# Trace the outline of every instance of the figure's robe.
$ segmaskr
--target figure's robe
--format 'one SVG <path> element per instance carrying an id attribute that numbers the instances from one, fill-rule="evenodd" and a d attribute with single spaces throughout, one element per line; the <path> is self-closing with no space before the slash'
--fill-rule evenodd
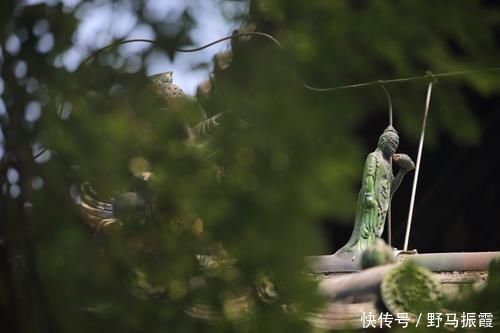
<path id="1" fill-rule="evenodd" d="M 394 179 L 390 162 L 384 157 L 382 152 L 379 149 L 369 154 L 366 160 L 363 175 L 362 185 L 358 197 L 356 209 L 355 223 L 353 232 L 347 244 L 336 253 L 342 253 L 363 251 L 370 245 L 374 243 L 377 238 L 380 238 L 384 229 L 385 221 L 391 197 L 391 185 Z M 373 197 L 376 202 L 376 207 L 369 207 L 366 203 L 365 199 L 367 192 L 367 178 L 373 177 L 374 186 L 373 187 Z"/>

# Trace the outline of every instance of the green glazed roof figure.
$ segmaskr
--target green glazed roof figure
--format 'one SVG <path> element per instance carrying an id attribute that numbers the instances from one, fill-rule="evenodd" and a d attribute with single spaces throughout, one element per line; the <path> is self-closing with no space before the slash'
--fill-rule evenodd
<path id="1" fill-rule="evenodd" d="M 357 202 L 354 228 L 351 236 L 349 240 L 336 254 L 350 254 L 361 253 L 376 242 L 381 237 L 384 227 L 389 204 L 393 194 L 398 188 L 407 172 L 408 172 L 416 167 L 409 156 L 405 154 L 395 154 L 397 148 L 399 144 L 399 137 L 397 132 L 392 126 L 388 126 L 378 140 L 378 144 L 376 150 L 368 155 L 365 163 L 362 181 L 362 186 L 359 193 Z M 391 158 L 400 168 L 398 174 L 394 177 L 391 165 Z"/>

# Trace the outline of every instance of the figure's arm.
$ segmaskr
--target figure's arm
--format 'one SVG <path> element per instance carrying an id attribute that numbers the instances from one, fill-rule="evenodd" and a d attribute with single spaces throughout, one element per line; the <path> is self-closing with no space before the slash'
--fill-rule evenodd
<path id="1" fill-rule="evenodd" d="M 394 162 L 400 167 L 400 169 L 394 179 L 391 186 L 391 197 L 396 192 L 400 185 L 404 177 L 407 173 L 415 168 L 415 164 L 414 163 L 408 155 L 404 154 L 394 154 L 393 157 Z"/>
<path id="2" fill-rule="evenodd" d="M 375 199 L 375 187 L 374 183 L 376 168 L 376 160 L 373 156 L 369 155 L 366 160 L 363 180 L 364 192 L 365 196 L 364 198 L 366 206 L 370 208 L 374 208 L 378 205 Z"/>

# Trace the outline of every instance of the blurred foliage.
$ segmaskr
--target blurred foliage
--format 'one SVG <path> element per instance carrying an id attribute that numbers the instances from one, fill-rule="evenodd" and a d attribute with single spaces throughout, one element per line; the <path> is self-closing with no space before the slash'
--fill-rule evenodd
<path id="1" fill-rule="evenodd" d="M 285 43 L 286 52 L 279 49 L 268 40 L 255 37 L 248 41 L 236 39 L 232 42 L 233 58 L 229 69 L 214 73 L 212 91 L 203 105 L 209 115 L 224 112 L 224 120 L 213 139 L 218 153 L 206 159 L 206 152 L 186 144 L 185 124 L 196 123 L 196 107 L 189 103 L 172 112 L 152 92 L 142 64 L 151 52 L 160 51 L 175 57 L 175 48 L 190 44 L 189 32 L 195 23 L 188 12 L 156 21 L 145 15 L 142 1 L 108 1 L 116 6 L 125 5 L 141 23 L 147 23 L 156 34 L 157 45 L 141 52 L 139 66 L 132 64 L 116 49 L 101 54 L 93 61 L 70 72 L 60 65 L 60 56 L 70 48 L 79 17 L 75 15 L 88 1 L 69 9 L 61 4 L 25 6 L 20 1 L 8 0 L 0 3 L 0 153 L 0 330 L 11 332 L 84 332 L 151 332 L 234 331 L 299 332 L 312 331 L 303 318 L 322 303 L 313 283 L 304 276 L 303 256 L 322 252 L 323 242 L 317 225 L 325 215 L 348 221 L 352 216 L 364 154 L 372 148 L 364 145 L 359 134 L 367 122 L 375 140 L 386 123 L 386 100 L 379 86 L 326 94 L 303 90 L 302 81 L 321 86 L 421 74 L 427 70 L 437 72 L 493 66 L 497 58 L 500 11 L 495 3 L 475 1 L 264 1 L 252 1 L 248 20 Z M 154 172 L 155 216 L 149 225 L 126 220 L 123 228 L 107 234 L 94 234 L 85 224 L 77 206 L 79 182 L 89 180 L 104 199 L 125 191 L 133 175 L 140 170 Z M 463 96 L 465 90 L 488 96 L 497 92 L 500 82 L 493 73 L 480 73 L 457 80 L 442 80 L 436 88 L 428 137 L 432 143 L 443 132 L 465 144 L 475 144 L 480 136 L 478 120 Z M 417 140 L 425 90 L 424 81 L 388 86 L 395 106 L 395 125 L 409 140 Z M 238 261 L 212 269 L 201 269 L 195 257 L 209 253 Z M 216 320 L 210 324 L 187 315 L 199 310 L 201 303 L 208 306 Z M 263 284 L 278 300 L 259 297 Z M 32 159 L 44 146 L 50 150 Z M 250 315 L 241 317 L 239 308 Z"/>

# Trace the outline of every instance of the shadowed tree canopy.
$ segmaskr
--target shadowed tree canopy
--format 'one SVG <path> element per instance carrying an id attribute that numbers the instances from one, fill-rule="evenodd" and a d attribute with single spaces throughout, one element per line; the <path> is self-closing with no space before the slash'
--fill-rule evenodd
<path id="1" fill-rule="evenodd" d="M 344 244 L 351 229 L 365 155 L 372 150 L 388 121 L 387 100 L 380 85 L 322 93 L 305 89 L 303 84 L 322 87 L 434 73 L 500 66 L 500 7 L 495 1 L 312 1 L 252 0 L 247 15 L 232 19 L 278 38 L 284 50 L 262 36 L 233 38 L 228 68 L 215 67 L 210 77 L 211 89 L 197 100 L 168 104 L 154 93 L 144 65 L 153 51 L 167 54 L 175 61 L 178 48 L 191 47 L 191 31 L 196 24 L 189 10 L 156 20 L 146 14 L 147 1 L 75 1 L 74 7 L 55 1 L 33 5 L 10 0 L 0 2 L 0 332 L 192 332 L 196 331 L 287 332 L 315 331 L 304 318 L 322 304 L 315 282 L 305 272 L 303 256 L 331 252 Z M 416 213 L 414 246 L 428 250 L 497 250 L 499 227 L 494 224 L 500 213 L 495 197 L 499 185 L 498 164 L 492 153 L 498 138 L 500 86 L 499 72 L 476 72 L 458 77 L 440 79 L 433 91 Z M 118 47 L 109 49 L 71 71 L 64 66 L 64 58 L 70 51 L 83 7 L 105 2 L 125 9 L 154 31 L 156 43 L 137 52 L 132 59 Z M 88 180 L 103 202 L 128 191 L 136 173 L 152 172 L 153 216 L 146 222 L 130 213 L 120 227 L 104 233 L 90 229 L 80 211 L 80 185 Z M 386 85 L 394 106 L 394 125 L 400 134 L 401 150 L 415 157 L 424 107 L 426 80 Z M 222 113 L 219 127 L 205 147 L 191 144 L 187 128 L 203 120 L 203 113 L 210 117 Z M 410 186 L 407 179 L 393 203 L 396 245 L 401 247 Z M 215 255 L 230 263 L 207 268 L 199 264 L 204 255 Z M 265 299 L 260 290 L 270 280 L 279 298 Z M 191 314 L 208 309 L 215 320 L 209 323 Z"/>

